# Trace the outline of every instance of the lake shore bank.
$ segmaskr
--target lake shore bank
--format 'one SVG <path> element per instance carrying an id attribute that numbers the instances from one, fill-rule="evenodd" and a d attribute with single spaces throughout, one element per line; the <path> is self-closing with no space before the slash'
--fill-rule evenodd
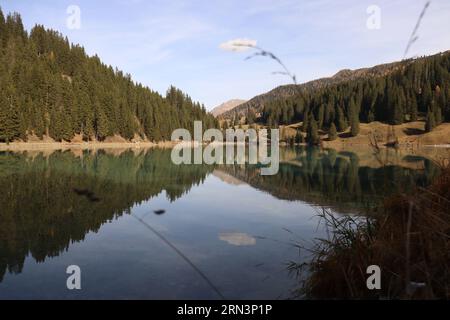
<path id="1" fill-rule="evenodd" d="M 84 150 L 107 149 L 130 149 L 153 148 L 171 148 L 177 144 L 177 142 L 166 141 L 158 143 L 148 142 L 85 142 L 81 143 L 59 142 L 13 142 L 8 144 L 4 143 L 0 143 L 0 151 L 17 151 L 40 150 L 60 150 L 79 149 Z"/>
<path id="2" fill-rule="evenodd" d="M 157 143 L 151 142 L 45 142 L 34 142 L 22 142 L 0 143 L 0 151 L 16 151 L 39 150 L 55 150 L 78 149 L 86 150 L 93 149 L 130 149 L 153 148 L 172 148 L 179 144 L 187 147 L 199 145 L 194 142 L 193 145 L 190 143 L 175 141 L 165 141 Z M 346 142 L 348 141 L 323 141 L 322 147 L 327 149 L 346 150 L 371 148 L 370 144 L 366 140 L 363 144 L 361 141 Z M 450 144 L 446 143 L 440 144 L 403 144 L 399 144 L 397 149 L 404 150 L 427 148 L 438 148 L 445 149 L 450 148 Z M 229 144 L 239 145 L 239 143 L 230 143 L 226 142 L 222 143 L 215 142 L 212 144 L 223 145 L 231 145 Z M 281 142 L 280 147 L 288 147 L 291 145 Z M 388 149 L 389 147 L 382 145 L 381 144 L 380 149 Z M 299 146 L 307 146 L 307 144 L 295 144 Z M 204 145 L 209 144 L 205 142 Z"/>

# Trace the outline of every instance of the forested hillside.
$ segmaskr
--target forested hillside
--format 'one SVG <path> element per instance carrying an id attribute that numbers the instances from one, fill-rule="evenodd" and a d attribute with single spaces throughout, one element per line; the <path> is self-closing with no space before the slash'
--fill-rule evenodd
<path id="1" fill-rule="evenodd" d="M 267 94 L 257 97 L 227 113 L 225 117 L 232 120 L 246 115 L 248 122 L 259 121 L 271 127 L 305 121 L 304 126 L 306 131 L 310 122 L 314 122 L 318 129 L 327 130 L 334 125 L 340 132 L 345 130 L 350 126 L 357 128 L 359 122 L 381 121 L 392 124 L 401 124 L 408 121 L 413 121 L 422 116 L 427 119 L 427 129 L 431 130 L 437 125 L 444 121 L 450 121 L 450 51 L 441 54 L 384 65 L 368 69 L 362 69 L 354 71 L 345 70 L 330 78 L 318 80 L 301 85 L 291 85 L 278 88 Z"/>
<path id="2" fill-rule="evenodd" d="M 168 91 L 165 97 L 132 80 L 129 75 L 102 63 L 98 56 L 89 57 L 82 46 L 72 44 L 58 32 L 37 25 L 28 33 L 24 28 L 20 15 L 14 13 L 5 17 L 0 9 L 0 142 L 7 142 L 19 139 L 25 140 L 32 135 L 42 138 L 45 134 L 57 141 L 73 139 L 77 135 L 81 135 L 84 140 L 103 140 L 109 136 L 119 135 L 128 140 L 136 137 L 153 141 L 169 140 L 173 130 L 177 128 L 192 129 L 194 120 L 202 120 L 205 127 L 216 127 L 218 123 L 205 109 L 201 104 L 193 102 L 189 96 L 172 87 Z"/>

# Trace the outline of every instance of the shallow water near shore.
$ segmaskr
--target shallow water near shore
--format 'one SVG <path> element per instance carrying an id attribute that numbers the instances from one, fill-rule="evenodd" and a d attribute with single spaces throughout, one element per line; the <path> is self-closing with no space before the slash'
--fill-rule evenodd
<path id="1" fill-rule="evenodd" d="M 287 269 L 287 263 L 307 261 L 307 254 L 299 251 L 295 244 L 310 245 L 313 239 L 327 236 L 316 216 L 321 207 L 331 208 L 337 214 L 360 214 L 375 207 L 385 197 L 396 192 L 409 190 L 417 185 L 426 186 L 440 171 L 433 161 L 423 156 L 424 152 L 411 154 L 387 149 L 379 156 L 370 151 L 342 151 L 301 148 L 281 148 L 280 172 L 274 176 L 261 176 L 259 166 L 245 165 L 173 165 L 170 158 L 170 150 L 156 149 L 39 152 L 0 152 L 0 242 L 0 299 L 95 299 L 215 299 L 223 297 L 229 299 L 283 299 L 293 297 L 299 281 Z M 81 270 L 81 290 L 68 291 L 66 267 L 77 264 Z"/>

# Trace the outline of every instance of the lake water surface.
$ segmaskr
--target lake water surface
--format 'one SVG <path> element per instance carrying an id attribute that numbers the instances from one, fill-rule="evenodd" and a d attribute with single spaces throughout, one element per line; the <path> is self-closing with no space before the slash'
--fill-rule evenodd
<path id="1" fill-rule="evenodd" d="M 438 166 L 426 158 L 393 150 L 375 158 L 372 152 L 359 153 L 300 148 L 290 149 L 282 149 L 280 171 L 276 176 L 261 176 L 259 166 L 223 165 L 173 165 L 170 159 L 170 150 L 113 150 L 87 151 L 0 153 L 0 299 L 95 299 L 256 299 L 284 299 L 292 297 L 299 281 L 287 269 L 288 262 L 305 262 L 308 256 L 296 248 L 295 244 L 308 246 L 313 239 L 326 236 L 317 215 L 321 207 L 330 208 L 338 214 L 357 214 L 375 206 L 386 196 L 397 191 L 406 191 L 418 184 L 427 185 L 439 172 Z M 81 290 L 68 291 L 66 268 L 74 264 L 81 268 Z"/>

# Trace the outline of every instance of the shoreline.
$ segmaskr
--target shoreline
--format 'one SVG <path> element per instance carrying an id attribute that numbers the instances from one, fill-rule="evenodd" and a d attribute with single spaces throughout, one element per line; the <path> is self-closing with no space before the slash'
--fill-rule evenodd
<path id="1" fill-rule="evenodd" d="M 13 151 L 56 150 L 62 150 L 77 149 L 84 150 L 107 149 L 130 149 L 153 148 L 171 148 L 177 144 L 176 142 L 167 141 L 165 142 L 156 143 L 150 142 L 85 142 L 81 143 L 59 142 L 13 142 L 8 144 L 4 143 L 0 143 L 0 151 Z"/>
<path id="2" fill-rule="evenodd" d="M 439 144 L 433 143 L 428 144 L 424 143 L 400 143 L 395 147 L 389 146 L 385 144 L 378 145 L 378 149 L 410 149 L 431 148 L 450 148 L 450 144 L 446 143 Z M 374 148 L 368 143 L 350 142 L 341 140 L 331 141 L 327 141 L 323 141 L 323 147 L 326 148 L 336 149 L 337 148 L 351 148 L 353 147 L 358 148 L 365 147 L 369 147 Z M 304 145 L 306 144 L 301 144 Z"/>
<path id="3" fill-rule="evenodd" d="M 77 142 L 72 143 L 68 142 L 13 142 L 8 144 L 4 143 L 0 143 L 0 151 L 11 151 L 44 150 L 56 150 L 79 149 L 83 150 L 100 149 L 130 149 L 153 148 L 172 148 L 179 144 L 183 144 L 183 142 L 165 141 L 157 143 L 149 142 L 85 142 L 81 143 Z M 371 146 L 365 143 L 332 143 L 326 142 L 323 145 L 324 148 L 339 149 L 366 148 Z M 450 144 L 444 143 L 442 144 L 421 144 L 417 145 L 399 144 L 398 149 L 424 148 L 450 148 Z M 289 147 L 289 145 L 281 143 L 279 147 Z M 295 144 L 295 146 L 307 146 L 304 144 Z M 390 148 L 386 146 L 380 146 L 381 149 Z M 230 143 L 220 143 L 227 146 Z"/>
<path id="4" fill-rule="evenodd" d="M 374 141 L 379 149 L 390 148 L 385 145 L 389 142 L 389 138 L 387 134 L 392 127 L 393 133 L 398 142 L 398 148 L 404 150 L 425 148 L 436 149 L 446 149 L 450 148 L 450 123 L 443 123 L 438 126 L 431 132 L 424 132 L 424 123 L 420 121 L 416 121 L 394 126 L 393 127 L 383 123 L 378 122 L 374 122 L 367 124 L 360 124 L 360 133 L 355 137 L 350 137 L 348 131 L 340 133 L 335 141 L 327 141 L 327 134 L 321 133 L 321 143 L 323 148 L 342 149 L 357 149 L 371 147 Z M 188 141 L 164 141 L 156 143 L 144 140 L 127 141 L 119 136 L 113 136 L 102 142 L 98 141 L 82 141 L 81 136 L 77 136 L 70 142 L 57 142 L 45 135 L 43 141 L 34 136 L 29 136 L 29 140 L 25 142 L 20 140 L 9 143 L 11 144 L 0 143 L 0 151 L 54 150 L 61 150 L 76 149 L 80 150 L 101 149 L 131 149 L 154 148 L 172 148 L 179 144 L 187 147 L 198 145 L 198 142 Z M 294 126 L 284 127 L 280 127 L 280 130 L 287 130 L 290 132 L 285 137 L 292 137 L 300 124 Z M 237 144 L 234 142 L 217 142 L 211 143 L 224 145 Z M 280 141 L 280 147 L 288 145 L 286 142 Z M 208 144 L 206 141 L 202 144 Z"/>

